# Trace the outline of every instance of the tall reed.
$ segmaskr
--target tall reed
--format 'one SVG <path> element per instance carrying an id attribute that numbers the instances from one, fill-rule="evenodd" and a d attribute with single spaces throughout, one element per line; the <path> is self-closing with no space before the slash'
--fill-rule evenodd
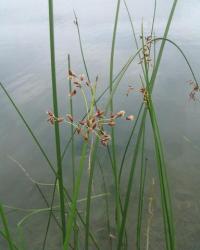
<path id="1" fill-rule="evenodd" d="M 62 163 L 61 149 L 60 142 L 60 137 L 59 126 L 58 122 L 55 122 L 55 138 L 56 148 L 57 166 L 57 170 L 58 168 L 57 174 L 59 186 L 60 202 L 60 206 L 61 212 L 60 212 L 62 224 L 63 242 L 65 241 L 66 228 L 65 213 L 65 208 L 64 193 L 63 184 Z M 51 65 L 51 74 L 52 80 L 53 108 L 55 116 L 57 117 L 59 116 L 58 111 L 57 95 L 56 76 L 56 68 L 55 57 L 54 36 L 54 19 L 53 4 L 53 0 L 49 0 L 49 21 L 50 41 L 50 45 Z"/>
<path id="2" fill-rule="evenodd" d="M 173 0 L 172 6 L 164 32 L 163 37 L 153 39 L 157 0 L 154 3 L 152 25 L 150 32 L 150 41 L 149 56 L 153 54 L 154 65 L 152 70 L 145 52 L 148 42 L 146 40 L 142 22 L 141 31 L 141 47 L 137 39 L 131 15 L 127 3 L 123 0 L 131 26 L 133 36 L 137 50 L 127 61 L 116 76 L 114 77 L 115 56 L 117 31 L 121 6 L 121 0 L 117 0 L 110 57 L 108 85 L 102 93 L 96 98 L 96 81 L 90 89 L 91 101 L 88 101 L 83 89 L 80 90 L 83 96 L 86 108 L 86 112 L 81 120 L 89 119 L 99 111 L 97 107 L 98 102 L 104 96 L 106 92 L 110 92 L 108 98 L 104 104 L 104 108 L 105 116 L 109 111 L 113 116 L 114 106 L 114 97 L 127 71 L 136 58 L 140 59 L 142 75 L 140 77 L 144 99 L 139 109 L 135 122 L 132 127 L 120 161 L 116 153 L 117 148 L 115 139 L 116 135 L 114 126 L 111 129 L 111 145 L 106 145 L 107 151 L 105 150 L 108 157 L 112 172 L 112 179 L 114 183 L 115 217 L 115 233 L 111 234 L 111 218 L 109 210 L 108 196 L 105 197 L 106 207 L 106 216 L 108 239 L 110 249 L 116 248 L 117 250 L 133 248 L 129 244 L 129 239 L 126 231 L 128 212 L 130 205 L 136 167 L 140 166 L 139 196 L 137 209 L 136 234 L 136 250 L 142 249 L 141 243 L 142 223 L 145 193 L 146 173 L 146 168 L 147 160 L 145 156 L 146 129 L 147 117 L 150 117 L 150 124 L 152 129 L 159 182 L 164 229 L 165 242 L 167 250 L 176 250 L 176 244 L 175 233 L 170 191 L 164 154 L 164 150 L 161 137 L 158 120 L 152 96 L 156 79 L 160 66 L 165 44 L 168 43 L 176 47 L 184 58 L 191 72 L 195 82 L 197 85 L 197 80 L 188 59 L 178 45 L 169 39 L 168 35 L 178 0 Z M 17 224 L 22 225 L 30 217 L 41 212 L 48 211 L 49 215 L 43 243 L 43 249 L 45 249 L 51 218 L 53 218 L 61 229 L 62 237 L 62 246 L 63 250 L 72 249 L 79 249 L 82 247 L 86 250 L 90 249 L 90 241 L 93 243 L 92 247 L 96 249 L 102 249 L 100 244 L 97 240 L 94 232 L 91 232 L 91 220 L 92 186 L 97 165 L 99 166 L 103 182 L 104 192 L 107 193 L 106 181 L 104 175 L 104 170 L 98 155 L 99 146 L 101 139 L 93 134 L 91 140 L 87 140 L 83 141 L 79 164 L 75 162 L 76 150 L 76 144 L 74 138 L 77 130 L 72 121 L 69 139 L 66 144 L 63 151 L 61 149 L 59 123 L 55 120 L 54 127 L 55 131 L 56 159 L 56 168 L 54 168 L 42 146 L 14 101 L 1 82 L 0 84 L 1 88 L 11 103 L 22 120 L 25 126 L 44 157 L 55 176 L 51 203 L 49 203 L 38 185 L 38 189 L 48 207 L 44 209 L 33 210 Z M 56 67 L 54 37 L 54 13 L 53 0 L 49 0 L 49 23 L 50 45 L 52 88 L 53 114 L 58 118 L 59 116 L 56 76 Z M 67 187 L 64 186 L 62 168 L 64 157 L 71 145 L 71 158 L 73 189 L 72 195 L 69 194 Z M 78 204 L 83 174 L 84 174 L 87 165 L 89 168 L 89 177 L 86 186 L 87 192 L 85 214 L 83 216 L 78 209 Z M 11 237 L 3 207 L 0 205 L 0 215 L 3 227 L 0 231 L 1 236 L 7 241 L 10 250 L 19 249 Z M 132 156 L 125 195 L 124 198 L 121 193 L 122 174 L 126 164 L 127 153 L 131 148 Z M 87 78 L 88 84 L 92 84 L 88 68 L 85 57 L 77 15 L 74 13 L 81 55 Z M 56 195 L 56 190 L 58 182 L 59 204 L 59 210 L 61 221 L 61 225 L 55 216 L 53 210 L 54 199 Z M 69 109 L 73 118 L 73 102 L 70 96 L 69 105 Z M 71 72 L 71 60 L 68 54 L 68 71 Z M 72 83 L 69 78 L 69 88 L 70 94 L 73 90 Z M 155 47 L 160 41 L 161 44 L 156 54 Z M 79 241 L 84 234 L 84 243 L 79 245 Z M 81 229 L 80 223 L 82 224 L 84 232 L 77 232 Z M 134 135 L 135 137 L 135 144 L 131 143 Z M 154 51 L 152 52 L 152 44 Z M 141 155 L 140 164 L 139 157 Z M 88 157 L 89 161 L 85 161 Z M 72 234 L 74 237 L 72 242 Z"/>

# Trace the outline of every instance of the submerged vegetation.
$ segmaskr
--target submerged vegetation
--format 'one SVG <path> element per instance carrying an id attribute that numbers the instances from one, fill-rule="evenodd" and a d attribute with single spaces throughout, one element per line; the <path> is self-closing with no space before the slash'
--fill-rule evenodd
<path id="1" fill-rule="evenodd" d="M 69 88 L 68 99 L 69 113 L 65 115 L 59 113 L 56 79 L 56 72 L 54 38 L 54 23 L 53 0 L 49 0 L 49 19 L 52 89 L 53 110 L 47 112 L 49 122 L 55 130 L 55 140 L 56 168 L 51 162 L 48 156 L 23 115 L 2 83 L 0 83 L 1 88 L 20 117 L 56 178 L 52 187 L 52 196 L 49 202 L 41 188 L 43 184 L 33 180 L 23 167 L 23 170 L 42 196 L 47 207 L 39 209 L 20 210 L 27 212 L 26 216 L 18 222 L 17 227 L 19 231 L 19 235 L 23 234 L 23 226 L 28 219 L 43 212 L 48 213 L 48 217 L 46 229 L 40 249 L 46 249 L 47 239 L 52 219 L 56 223 L 62 236 L 62 242 L 59 249 L 115 249 L 119 250 L 126 249 L 150 249 L 151 241 L 150 233 L 154 217 L 155 177 L 151 176 L 148 181 L 148 161 L 145 150 L 147 122 L 151 126 L 153 137 L 152 145 L 154 149 L 157 167 L 157 171 L 164 231 L 164 238 L 165 250 L 176 250 L 176 237 L 173 213 L 173 208 L 167 174 L 167 169 L 157 116 L 152 95 L 166 42 L 175 46 L 186 62 L 191 72 L 193 79 L 189 83 L 192 88 L 190 98 L 194 100 L 198 100 L 199 87 L 194 73 L 185 55 L 179 46 L 168 38 L 168 34 L 178 0 L 174 0 L 171 9 L 164 32 L 163 37 L 156 37 L 154 30 L 156 11 L 156 0 L 155 3 L 151 29 L 149 34 L 144 34 L 143 23 L 141 25 L 141 33 L 138 40 L 135 32 L 131 14 L 125 1 L 118 0 L 117 5 L 112 40 L 109 73 L 109 84 L 97 99 L 98 81 L 98 75 L 94 81 L 91 80 L 85 59 L 78 19 L 75 13 L 75 20 L 83 63 L 85 70 L 85 74 L 76 74 L 71 68 L 71 62 L 70 55 L 68 55 L 68 76 Z M 142 101 L 137 114 L 126 114 L 123 106 L 121 111 L 115 112 L 115 94 L 125 75 L 133 61 L 137 61 L 141 67 L 141 83 L 138 89 L 130 85 L 126 91 L 127 97 L 131 98 L 131 93 L 135 92 L 142 96 Z M 127 61 L 118 74 L 114 77 L 115 48 L 120 9 L 124 3 L 131 26 L 137 50 Z M 105 202 L 105 218 L 106 244 L 99 241 L 92 225 L 92 202 L 98 198 Z M 21 241 L 21 236 L 12 237 L 6 217 L 6 209 L 19 210 L 15 208 L 6 206 L 2 204 L 0 208 L 1 227 L 0 234 L 7 243 L 10 250 L 25 250 Z M 131 123 L 128 139 L 119 156 L 116 139 L 119 135 L 115 132 L 119 119 Z M 114 203 L 110 203 L 111 194 L 108 190 L 105 174 L 106 169 L 102 165 L 102 160 L 99 151 L 103 151 L 108 159 L 106 168 L 110 167 L 112 175 Z M 72 176 L 67 176 L 73 180 L 72 193 L 69 186 L 65 185 L 63 171 L 64 155 L 70 151 L 71 159 L 67 161 L 72 167 Z M 81 93 L 86 112 L 77 120 L 74 116 L 74 108 L 77 92 Z M 71 133 L 63 150 L 61 146 L 60 125 L 65 123 L 70 127 Z M 97 170 L 103 183 L 102 193 L 94 195 L 94 177 Z M 136 203 L 136 210 L 130 211 L 132 189 L 138 184 L 138 199 L 133 201 Z M 122 175 L 124 170 L 128 171 L 126 189 L 122 193 Z M 81 136 L 82 140 L 78 142 L 81 147 L 79 163 L 76 159 L 77 136 Z M 132 217 L 136 218 L 133 233 L 129 229 L 129 221 Z M 99 102 L 108 91 L 108 97 L 103 107 L 99 108 Z M 86 195 L 85 199 L 80 199 L 81 185 L 83 181 Z M 145 196 L 145 185 L 149 187 L 149 197 Z M 78 204 L 85 202 L 84 211 L 80 210 Z M 136 182 L 134 177 L 138 168 L 140 176 Z M 131 150 L 131 159 L 126 162 L 128 150 Z M 55 197 L 59 197 L 59 205 L 54 205 Z M 145 198 L 148 202 L 147 209 L 144 209 Z M 144 225 L 144 212 L 146 220 Z"/>

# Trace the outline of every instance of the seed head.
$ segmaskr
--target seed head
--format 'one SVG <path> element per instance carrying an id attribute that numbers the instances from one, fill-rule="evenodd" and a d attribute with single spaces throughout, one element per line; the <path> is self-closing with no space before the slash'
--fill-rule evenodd
<path id="1" fill-rule="evenodd" d="M 76 95 L 77 91 L 74 89 L 73 91 L 69 93 L 69 96 L 72 97 L 75 95 Z"/>
<path id="2" fill-rule="evenodd" d="M 67 114 L 66 116 L 69 121 L 72 122 L 73 122 L 74 119 L 73 118 L 71 114 Z"/>
<path id="3" fill-rule="evenodd" d="M 116 114 L 116 118 L 123 117 L 125 115 L 125 111 L 122 110 L 122 111 L 117 112 Z"/>
<path id="4" fill-rule="evenodd" d="M 132 115 L 130 115 L 126 117 L 126 120 L 131 121 L 135 120 L 134 119 L 134 116 Z"/>

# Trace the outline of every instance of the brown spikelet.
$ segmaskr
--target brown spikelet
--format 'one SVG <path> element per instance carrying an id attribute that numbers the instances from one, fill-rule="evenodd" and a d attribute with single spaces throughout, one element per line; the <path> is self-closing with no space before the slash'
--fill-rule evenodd
<path id="1" fill-rule="evenodd" d="M 130 115 L 126 117 L 126 120 L 131 121 L 135 120 L 134 119 L 134 116 L 132 115 Z"/>
<path id="2" fill-rule="evenodd" d="M 76 129 L 77 134 L 80 134 L 81 130 L 82 129 L 78 126 Z"/>
<path id="3" fill-rule="evenodd" d="M 125 115 L 125 111 L 122 110 L 122 111 L 117 112 L 115 116 L 117 117 L 115 118 L 123 117 Z"/>
<path id="4" fill-rule="evenodd" d="M 74 84 L 77 88 L 81 88 L 81 83 L 77 80 L 76 80 L 72 82 L 74 83 Z"/>
<path id="5" fill-rule="evenodd" d="M 73 73 L 70 69 L 68 73 L 69 75 L 69 77 L 77 77 L 75 73 Z"/>
<path id="6" fill-rule="evenodd" d="M 50 111 L 47 111 L 48 118 L 47 121 L 50 122 L 51 125 L 54 125 L 56 117 L 55 119 L 55 117 L 54 113 Z"/>
<path id="7" fill-rule="evenodd" d="M 85 125 L 86 123 L 86 121 L 82 120 L 78 122 L 80 123 L 78 124 Z"/>
<path id="8" fill-rule="evenodd" d="M 76 95 L 77 91 L 74 89 L 73 91 L 69 93 L 69 96 L 72 97 L 75 95 Z"/>
<path id="9" fill-rule="evenodd" d="M 82 135 L 84 140 L 87 141 L 88 141 L 89 137 L 88 133 L 86 133 Z"/>
<path id="10" fill-rule="evenodd" d="M 95 116 L 98 117 L 102 117 L 104 115 L 104 111 L 100 111 L 102 110 L 97 109 Z"/>
<path id="11" fill-rule="evenodd" d="M 73 122 L 73 118 L 71 114 L 67 114 L 66 116 L 69 121 L 72 122 Z"/>
<path id="12" fill-rule="evenodd" d="M 83 80 L 85 79 L 84 74 L 81 74 L 79 78 L 80 78 L 81 81 L 85 81 Z"/>
<path id="13" fill-rule="evenodd" d="M 116 122 L 112 119 L 110 119 L 110 122 L 109 120 L 108 125 L 112 127 L 116 125 Z"/>
<path id="14" fill-rule="evenodd" d="M 57 120 L 58 123 L 62 123 L 64 120 L 64 118 L 62 117 L 58 117 Z"/>

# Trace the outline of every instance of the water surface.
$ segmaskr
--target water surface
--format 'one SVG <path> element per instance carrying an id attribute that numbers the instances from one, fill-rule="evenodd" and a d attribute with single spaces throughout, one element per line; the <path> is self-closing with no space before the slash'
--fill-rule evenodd
<path id="1" fill-rule="evenodd" d="M 183 59 L 172 45 L 167 45 L 156 83 L 154 94 L 154 100 L 158 114 L 159 122 L 165 150 L 174 207 L 175 221 L 177 232 L 177 250 L 200 249 L 199 233 L 200 229 L 199 204 L 200 177 L 199 162 L 200 142 L 199 133 L 200 115 L 199 102 L 190 102 L 188 96 L 190 89 L 187 82 L 192 77 Z M 53 137 L 53 131 L 46 121 L 46 110 L 51 109 L 51 89 L 47 1 L 37 0 L 21 1 L 2 0 L 0 7 L 0 79 L 16 102 L 49 155 L 50 160 L 55 161 Z M 67 96 L 67 54 L 71 53 L 72 67 L 78 73 L 84 72 L 78 42 L 76 28 L 73 22 L 73 9 L 75 9 L 79 19 L 84 48 L 90 74 L 93 79 L 98 73 L 100 77 L 99 94 L 108 84 L 109 61 L 114 15 L 116 0 L 78 0 L 68 1 L 60 0 L 55 2 L 55 31 L 57 74 L 60 112 L 66 114 L 68 109 L 66 102 Z M 29 181 L 17 165 L 21 164 L 33 178 L 39 181 L 49 183 L 53 182 L 53 176 L 45 161 L 4 94 L 0 90 L 0 139 L 0 186 L 0 199 L 4 204 L 24 208 L 41 208 L 46 206 L 34 185 Z M 200 49 L 199 41 L 200 37 L 200 29 L 199 16 L 200 2 L 196 0 L 183 0 L 178 3 L 176 13 L 169 34 L 170 39 L 174 40 L 184 50 L 198 77 Z M 122 3 L 116 48 L 115 73 L 121 68 L 128 58 L 136 50 L 129 21 L 123 4 Z M 137 85 L 139 81 L 139 66 L 137 60 L 127 73 L 120 87 L 115 99 L 116 110 L 123 109 L 130 113 L 136 114 L 140 98 L 134 92 L 127 98 L 125 94 L 128 85 L 133 84 Z M 149 35 L 153 10 L 153 1 L 127 1 L 134 23 L 136 32 L 139 38 L 142 20 L 144 24 L 145 33 Z M 46 214 L 33 217 L 25 226 L 29 249 L 41 249 L 41 236 L 45 229 Z M 159 198 L 156 198 L 155 213 L 152 229 L 151 249 L 163 249 L 161 229 Z M 156 36 L 162 36 L 172 2 L 161 0 L 158 5 L 155 28 Z M 104 210 L 97 208 L 99 203 L 95 201 L 94 205 L 96 212 L 92 224 L 100 240 L 105 241 L 105 232 L 102 221 Z M 118 126 L 117 131 L 121 136 L 117 140 L 119 154 L 123 149 L 128 136 L 127 130 L 131 126 L 123 123 Z M 57 227 L 52 225 L 47 249 L 60 249 Z M 149 131 L 147 154 L 153 177 L 156 169 L 151 140 L 151 132 Z M 13 227 L 25 215 L 12 212 L 9 217 L 9 221 Z M 67 182 L 71 188 L 70 167 L 67 154 L 64 164 Z M 69 136 L 69 130 L 62 126 L 62 143 L 64 146 Z M 77 103 L 75 110 L 77 117 L 83 112 L 81 103 Z M 106 168 L 106 161 L 101 160 L 108 179 L 112 170 Z M 96 176 L 96 193 L 100 192 L 101 180 Z M 77 159 L 80 151 L 80 140 L 78 140 Z M 44 188 L 48 197 L 51 193 L 49 188 Z M 130 235 L 134 234 L 134 228 L 130 225 Z M 4 243 L 0 241 L 2 249 L 6 249 Z M 123 179 L 127 178 L 128 170 L 126 170 Z M 112 195 L 112 183 L 109 188 Z M 148 202 L 148 190 L 146 199 Z"/>

